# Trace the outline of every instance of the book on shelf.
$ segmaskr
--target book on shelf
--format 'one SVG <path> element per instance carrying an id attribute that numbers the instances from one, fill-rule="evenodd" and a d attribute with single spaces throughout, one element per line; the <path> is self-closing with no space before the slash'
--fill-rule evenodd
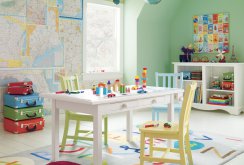
<path id="1" fill-rule="evenodd" d="M 194 99 L 194 103 L 202 103 L 202 85 L 200 85 L 200 86 L 196 88 Z"/>

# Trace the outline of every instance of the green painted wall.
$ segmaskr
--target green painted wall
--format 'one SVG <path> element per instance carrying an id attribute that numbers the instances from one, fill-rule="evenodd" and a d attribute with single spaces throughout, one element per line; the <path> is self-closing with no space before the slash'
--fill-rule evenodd
<path id="1" fill-rule="evenodd" d="M 244 4 L 244 0 L 188 0 L 184 0 L 179 10 L 174 12 L 178 14 L 172 22 L 170 30 L 171 36 L 170 35 L 171 41 L 171 61 L 179 61 L 178 56 L 180 52 L 180 48 L 184 45 L 186 45 L 193 42 L 193 29 L 192 16 L 194 15 L 219 13 L 222 12 L 230 12 L 230 45 L 235 45 L 235 52 L 239 60 L 239 61 L 243 62 L 244 60 L 244 18 L 243 20 L 244 12 L 243 8 Z M 213 54 L 209 55 L 210 59 L 213 57 Z M 231 54 L 226 56 L 228 58 Z M 207 55 L 206 53 L 201 55 Z M 172 64 L 170 68 L 173 68 Z"/>
<path id="2" fill-rule="evenodd" d="M 125 37 L 124 40 L 124 77 L 126 82 L 132 84 L 134 83 L 134 76 L 137 75 L 141 76 L 142 68 L 147 66 L 148 70 L 148 85 L 154 85 L 155 83 L 154 73 L 157 71 L 160 72 L 168 72 L 170 65 L 170 23 L 175 15 L 175 9 L 176 11 L 181 3 L 181 0 L 162 0 L 162 2 L 157 5 L 150 5 L 145 3 L 144 0 L 125 0 L 124 17 L 124 23 L 125 21 L 124 30 Z"/>
<path id="3" fill-rule="evenodd" d="M 143 0 L 126 0 L 124 6 L 124 81 L 128 84 L 133 84 L 134 82 L 133 78 L 137 73 L 137 19 L 144 5 L 145 4 Z"/>
<path id="4" fill-rule="evenodd" d="M 139 16 L 138 21 L 138 34 L 137 41 L 138 39 L 137 47 L 138 51 L 137 64 L 137 70 L 139 75 L 141 75 L 142 69 L 145 65 L 148 69 L 148 85 L 155 85 L 155 72 L 169 72 L 170 64 L 170 26 L 171 22 L 175 15 L 175 11 L 177 11 L 180 4 L 181 4 L 181 0 L 163 0 L 157 5 L 152 5 L 146 4 L 143 8 Z"/>

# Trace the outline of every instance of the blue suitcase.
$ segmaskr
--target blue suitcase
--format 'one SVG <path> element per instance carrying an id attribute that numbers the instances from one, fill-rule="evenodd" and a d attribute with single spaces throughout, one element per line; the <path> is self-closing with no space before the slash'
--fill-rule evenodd
<path id="1" fill-rule="evenodd" d="M 38 106 L 42 106 L 43 104 L 44 99 L 41 96 L 40 98 L 38 93 L 32 93 L 34 94 L 26 95 L 14 95 L 4 94 L 4 105 L 14 108 L 24 108 Z"/>

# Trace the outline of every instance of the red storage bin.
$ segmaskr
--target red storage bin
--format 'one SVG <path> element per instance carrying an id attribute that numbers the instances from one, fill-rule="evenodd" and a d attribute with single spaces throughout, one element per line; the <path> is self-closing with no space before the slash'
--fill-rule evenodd
<path id="1" fill-rule="evenodd" d="M 44 126 L 45 122 L 44 118 L 39 118 L 26 120 L 18 121 L 17 122 L 6 118 L 4 118 L 4 129 L 7 131 L 17 134 L 31 132 L 39 130 L 42 130 Z"/>
<path id="2" fill-rule="evenodd" d="M 9 83 L 8 86 L 7 92 L 8 94 L 19 95 L 23 95 L 32 94 L 33 92 L 33 90 L 32 85 L 33 85 L 32 81 L 28 81 L 30 82 L 17 82 Z"/>
<path id="3" fill-rule="evenodd" d="M 228 82 L 224 81 L 224 83 L 223 81 L 221 85 L 223 90 L 234 90 L 234 82 Z"/>

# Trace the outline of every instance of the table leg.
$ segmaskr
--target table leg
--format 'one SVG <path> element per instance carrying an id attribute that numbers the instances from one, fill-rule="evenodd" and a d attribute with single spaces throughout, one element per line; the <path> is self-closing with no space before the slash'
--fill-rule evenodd
<path id="1" fill-rule="evenodd" d="M 102 163 L 102 115 L 98 113 L 99 114 L 94 115 L 93 118 L 93 142 L 94 140 L 93 145 L 93 164 L 96 165 L 101 165 Z"/>
<path id="2" fill-rule="evenodd" d="M 56 100 L 52 100 L 52 161 L 57 161 L 59 158 L 59 111 L 56 107 Z"/>
<path id="3" fill-rule="evenodd" d="M 127 135 L 127 141 L 131 142 L 133 139 L 132 135 L 133 127 L 133 111 L 129 110 L 128 112 L 127 110 L 127 119 L 126 117 L 127 121 L 127 133 L 126 131 Z"/>
<path id="4" fill-rule="evenodd" d="M 170 122 L 174 122 L 174 111 L 175 113 L 174 108 L 174 94 L 171 94 L 170 97 L 170 103 L 168 105 L 168 121 Z M 168 142 L 167 146 L 170 148 L 172 148 L 173 144 L 173 141 L 172 140 L 168 140 Z"/>

